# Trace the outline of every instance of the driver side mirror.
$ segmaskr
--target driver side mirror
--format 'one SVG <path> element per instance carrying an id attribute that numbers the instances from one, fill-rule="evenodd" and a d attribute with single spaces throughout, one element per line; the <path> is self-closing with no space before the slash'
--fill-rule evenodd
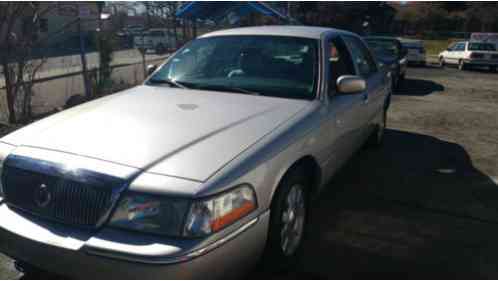
<path id="1" fill-rule="evenodd" d="M 147 76 L 149 76 L 157 69 L 157 65 L 151 64 L 152 65 L 148 65 L 146 69 L 147 73 Z"/>
<path id="2" fill-rule="evenodd" d="M 362 92 L 366 90 L 366 80 L 358 76 L 349 75 L 345 75 L 340 77 L 337 79 L 337 88 L 340 94 L 353 94 Z"/>

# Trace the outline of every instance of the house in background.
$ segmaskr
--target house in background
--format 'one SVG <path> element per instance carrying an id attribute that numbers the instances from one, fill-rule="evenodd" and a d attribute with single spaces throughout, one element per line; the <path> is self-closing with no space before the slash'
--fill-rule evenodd
<path id="1" fill-rule="evenodd" d="M 81 30 L 85 38 L 90 38 L 92 34 L 98 31 L 100 14 L 98 2 L 40 2 L 41 10 L 47 10 L 40 17 L 38 26 L 33 28 L 36 28 L 40 37 L 50 37 L 49 46 L 64 46 L 72 48 L 78 45 L 79 35 L 77 20 L 79 17 L 81 20 Z M 102 22 L 104 30 L 107 27 L 108 23 L 105 21 Z"/>

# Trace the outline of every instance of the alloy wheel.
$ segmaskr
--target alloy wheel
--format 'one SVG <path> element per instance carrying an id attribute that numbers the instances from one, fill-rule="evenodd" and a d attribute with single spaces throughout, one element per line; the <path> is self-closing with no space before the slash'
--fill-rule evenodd
<path id="1" fill-rule="evenodd" d="M 295 253 L 299 246 L 303 236 L 306 211 L 304 192 L 302 185 L 294 185 L 290 190 L 285 200 L 285 207 L 281 218 L 282 224 L 281 233 L 281 249 L 286 256 L 291 256 Z"/>

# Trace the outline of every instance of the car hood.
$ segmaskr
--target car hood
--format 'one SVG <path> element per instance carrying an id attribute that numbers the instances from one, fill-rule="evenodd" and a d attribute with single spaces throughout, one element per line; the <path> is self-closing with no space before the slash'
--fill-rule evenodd
<path id="1" fill-rule="evenodd" d="M 163 87 L 139 86 L 129 90 L 90 102 L 54 115 L 23 128 L 5 137 L 1 141 L 19 146 L 28 146 L 60 151 L 90 157 L 133 167 L 155 173 L 200 181 L 204 181 L 243 151 L 309 104 L 309 101 L 245 95 L 240 94 L 177 89 Z"/>

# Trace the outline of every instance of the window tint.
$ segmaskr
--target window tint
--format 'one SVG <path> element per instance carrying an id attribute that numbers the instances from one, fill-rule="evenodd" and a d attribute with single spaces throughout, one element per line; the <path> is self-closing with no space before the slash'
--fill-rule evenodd
<path id="1" fill-rule="evenodd" d="M 454 50 L 457 51 L 465 51 L 465 43 L 460 43 L 456 44 L 456 45 Z"/>
<path id="2" fill-rule="evenodd" d="M 168 80 L 174 80 L 192 89 L 232 92 L 236 89 L 259 93 L 260 95 L 289 98 L 306 99 L 311 99 L 315 98 L 318 66 L 318 41 L 313 39 L 299 38 L 295 37 L 256 35 L 238 36 L 227 36 L 211 37 L 196 39 L 179 51 L 149 79 L 151 86 L 155 81 Z"/>
<path id="3" fill-rule="evenodd" d="M 488 43 L 469 43 L 468 50 L 473 51 L 496 51 L 496 48 L 494 44 Z"/>
<path id="4" fill-rule="evenodd" d="M 357 38 L 349 36 L 344 36 L 344 40 L 348 48 L 351 52 L 353 62 L 357 67 L 360 76 L 367 78 L 371 75 L 377 71 L 377 68 L 374 61 L 365 45 Z"/>
<path id="5" fill-rule="evenodd" d="M 337 92 L 337 82 L 338 78 L 344 75 L 354 75 L 355 73 L 354 67 L 351 58 L 343 41 L 339 38 L 335 38 L 329 42 L 328 48 L 330 53 L 329 62 L 330 71 L 329 78 L 329 85 L 331 93 L 333 92 Z"/>

